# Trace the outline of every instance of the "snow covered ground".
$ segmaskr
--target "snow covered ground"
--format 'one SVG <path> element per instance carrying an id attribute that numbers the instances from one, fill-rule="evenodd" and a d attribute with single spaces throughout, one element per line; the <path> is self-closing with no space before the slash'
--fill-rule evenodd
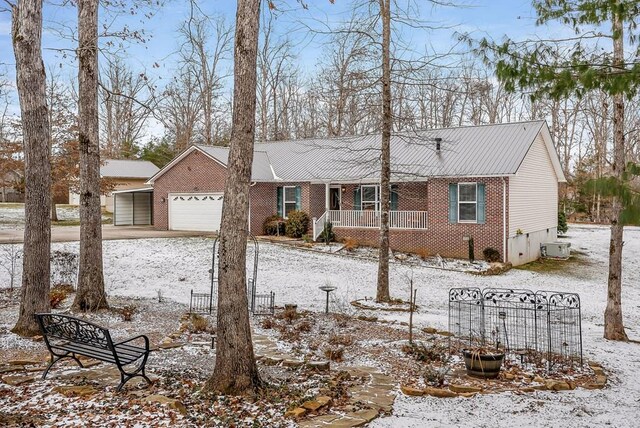
<path id="1" fill-rule="evenodd" d="M 418 290 L 417 304 L 421 307 L 413 320 L 421 327 L 429 326 L 447 329 L 447 293 L 451 287 L 500 287 L 551 290 L 580 293 L 582 301 L 584 354 L 586 358 L 601 362 L 610 373 L 609 384 L 605 390 L 577 390 L 559 393 L 480 395 L 472 399 L 446 399 L 398 396 L 392 416 L 376 420 L 372 426 L 414 427 L 435 426 L 543 426 L 582 427 L 610 425 L 617 427 L 637 427 L 640 416 L 640 345 L 633 343 L 614 343 L 602 339 L 602 322 L 605 305 L 609 230 L 604 227 L 571 225 L 567 238 L 572 244 L 572 249 L 582 252 L 588 263 L 568 264 L 567 272 L 539 273 L 515 269 L 501 276 L 477 276 L 464 273 L 392 263 L 391 268 L 391 293 L 393 297 L 408 299 L 410 276 Z M 165 298 L 188 304 L 190 289 L 202 292 L 208 290 L 213 240 L 202 238 L 177 238 L 116 241 L 104 241 L 105 277 L 108 294 L 122 296 L 157 297 L 159 289 Z M 338 288 L 332 299 L 332 310 L 353 310 L 348 301 L 374 296 L 377 267 L 376 262 L 339 255 L 314 252 L 261 242 L 259 251 L 258 292 L 276 291 L 276 304 L 295 303 L 301 309 L 324 310 L 324 293 L 317 288 L 329 282 Z M 635 340 L 640 337 L 640 228 L 626 228 L 625 233 L 623 288 L 623 308 L 628 335 Z M 78 250 L 78 243 L 54 244 L 53 249 Z M 0 286 L 8 285 L 8 274 L 0 270 Z M 388 319 L 405 320 L 408 314 L 387 314 Z"/>
<path id="2" fill-rule="evenodd" d="M 24 208 L 24 204 L 14 203 L 0 203 L 0 229 L 5 229 L 24 228 L 24 221 L 25 215 Z M 77 206 L 63 205 L 57 207 L 58 220 L 62 221 L 79 220 L 79 211 Z M 103 221 L 110 218 L 110 217 L 102 215 L 102 219 Z"/>

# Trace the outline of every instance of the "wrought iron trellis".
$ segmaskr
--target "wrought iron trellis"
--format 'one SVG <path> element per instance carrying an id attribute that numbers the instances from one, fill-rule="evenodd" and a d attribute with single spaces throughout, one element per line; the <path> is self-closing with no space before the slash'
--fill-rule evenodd
<path id="1" fill-rule="evenodd" d="M 523 356 L 530 350 L 545 354 L 549 371 L 558 363 L 572 363 L 578 361 L 583 364 L 580 298 L 578 294 L 549 291 L 535 291 L 520 289 L 511 289 L 489 288 L 482 290 L 478 288 L 452 288 L 449 292 L 449 330 L 456 337 L 472 346 L 493 346 L 512 354 Z"/>
<path id="2" fill-rule="evenodd" d="M 258 242 L 254 235 L 249 234 L 249 238 L 253 244 L 252 248 L 253 252 L 253 261 L 252 270 L 247 281 L 247 294 L 249 310 L 255 315 L 260 315 L 273 314 L 275 309 L 275 293 L 271 292 L 266 294 L 257 294 L 257 278 L 259 251 L 259 247 Z M 195 293 L 191 289 L 190 312 L 197 313 L 213 313 L 217 303 L 218 289 L 217 260 L 219 255 L 218 252 L 218 238 L 216 237 L 213 244 L 213 248 L 212 263 L 210 272 L 211 274 L 210 293 Z"/>

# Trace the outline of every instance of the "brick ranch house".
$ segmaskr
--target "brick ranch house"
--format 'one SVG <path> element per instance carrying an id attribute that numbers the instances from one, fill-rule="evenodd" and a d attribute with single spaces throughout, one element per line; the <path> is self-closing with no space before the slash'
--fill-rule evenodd
<path id="1" fill-rule="evenodd" d="M 557 234 L 558 183 L 565 181 L 546 122 L 531 121 L 518 123 L 440 129 L 394 135 L 391 142 L 392 172 L 390 227 L 390 241 L 392 249 L 411 252 L 422 251 L 443 256 L 464 258 L 468 257 L 468 239 L 473 238 L 477 258 L 487 246 L 498 250 L 503 260 L 518 265 L 540 257 L 540 243 L 556 241 Z M 262 234 L 263 222 L 267 217 L 277 213 L 284 217 L 293 209 L 303 210 L 311 216 L 310 233 L 316 239 L 326 221 L 330 221 L 338 238 L 352 237 L 361 242 L 377 243 L 379 220 L 379 157 L 380 135 L 372 136 L 258 143 L 255 147 L 250 196 L 250 231 L 256 235 Z M 228 148 L 194 145 L 187 149 L 145 183 L 153 186 L 152 222 L 157 229 L 216 231 L 220 223 Z"/>

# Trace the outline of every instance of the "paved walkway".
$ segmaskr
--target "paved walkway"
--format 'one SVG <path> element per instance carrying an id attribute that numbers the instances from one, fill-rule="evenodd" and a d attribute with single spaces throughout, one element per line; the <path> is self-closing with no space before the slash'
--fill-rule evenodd
<path id="1" fill-rule="evenodd" d="M 103 240 L 139 239 L 144 238 L 166 238 L 179 237 L 202 236 L 212 236 L 212 233 L 202 232 L 178 231 L 169 231 L 157 230 L 150 226 L 124 226 L 102 225 Z M 52 242 L 66 242 L 79 241 L 80 226 L 54 226 L 52 229 Z M 17 229 L 0 229 L 0 244 L 5 243 L 23 243 L 24 229 Z"/>

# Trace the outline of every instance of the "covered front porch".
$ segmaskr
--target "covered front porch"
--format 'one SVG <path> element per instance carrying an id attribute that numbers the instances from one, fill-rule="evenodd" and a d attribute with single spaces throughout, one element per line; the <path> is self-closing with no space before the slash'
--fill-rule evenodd
<path id="1" fill-rule="evenodd" d="M 318 238 L 327 223 L 331 223 L 333 228 L 341 228 L 368 229 L 379 228 L 381 223 L 380 196 L 380 184 L 371 183 L 356 184 L 352 183 L 346 184 L 323 183 L 324 191 L 324 212 L 319 216 L 312 219 L 312 231 L 314 241 Z M 426 183 L 393 184 L 391 190 L 389 221 L 389 227 L 393 229 L 416 230 L 426 230 L 428 226 L 428 219 L 426 191 Z M 318 191 L 315 196 L 320 196 Z"/>

